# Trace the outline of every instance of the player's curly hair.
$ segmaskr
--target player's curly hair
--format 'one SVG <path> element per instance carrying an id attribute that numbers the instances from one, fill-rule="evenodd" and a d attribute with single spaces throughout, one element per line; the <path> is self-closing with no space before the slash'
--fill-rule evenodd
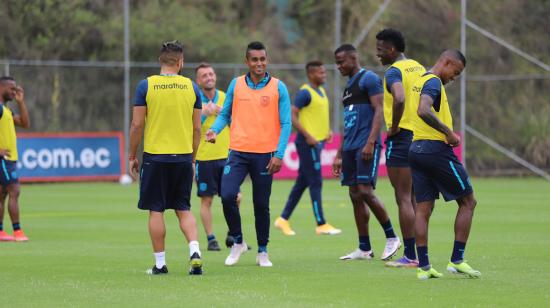
<path id="1" fill-rule="evenodd" d="M 400 52 L 404 52 L 405 50 L 405 40 L 401 32 L 397 30 L 391 28 L 387 28 L 377 33 L 376 38 L 378 40 L 390 43 L 391 44 Z"/>

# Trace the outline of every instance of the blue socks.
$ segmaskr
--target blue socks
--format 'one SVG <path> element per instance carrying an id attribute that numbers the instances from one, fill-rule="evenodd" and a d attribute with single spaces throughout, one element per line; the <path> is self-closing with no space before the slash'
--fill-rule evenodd
<path id="1" fill-rule="evenodd" d="M 241 244 L 243 243 L 243 239 L 242 234 L 237 235 L 233 236 L 234 240 L 236 244 Z"/>
<path id="2" fill-rule="evenodd" d="M 428 254 L 428 250 L 427 246 L 417 246 L 416 248 L 418 256 L 419 263 L 418 267 L 424 269 L 428 269 L 430 265 L 429 260 Z"/>
<path id="3" fill-rule="evenodd" d="M 0 222 L 0 231 L 3 231 L 3 224 L 4 223 Z"/>
<path id="4" fill-rule="evenodd" d="M 262 245 L 258 246 L 258 253 L 266 252 L 267 254 L 267 246 L 260 246 Z"/>
<path id="5" fill-rule="evenodd" d="M 457 264 L 462 262 L 464 258 L 464 254 L 466 243 L 457 241 L 455 241 L 451 258 L 451 262 Z"/>
<path id="6" fill-rule="evenodd" d="M 212 241 L 216 239 L 214 234 L 210 234 L 212 235 L 207 235 L 207 240 L 208 242 Z"/>
<path id="7" fill-rule="evenodd" d="M 388 221 L 384 223 L 381 224 L 382 227 L 385 233 L 386 238 L 395 238 L 397 237 L 394 232 L 393 227 L 390 220 L 388 218 Z"/>
<path id="8" fill-rule="evenodd" d="M 12 226 L 13 226 L 13 230 L 16 231 L 21 229 L 20 224 L 18 221 L 17 223 L 13 223 Z"/>
<path id="9" fill-rule="evenodd" d="M 414 237 L 412 238 L 408 238 L 404 239 L 404 254 L 407 259 L 412 260 L 416 260 L 415 242 L 415 238 Z"/>
<path id="10" fill-rule="evenodd" d="M 371 250 L 370 237 L 368 236 L 359 236 L 359 249 L 363 251 L 369 251 Z"/>

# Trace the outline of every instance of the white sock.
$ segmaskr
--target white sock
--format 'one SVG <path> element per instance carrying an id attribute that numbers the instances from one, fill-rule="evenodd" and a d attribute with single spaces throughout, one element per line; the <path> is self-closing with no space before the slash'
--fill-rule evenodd
<path id="1" fill-rule="evenodd" d="M 195 252 L 198 253 L 199 256 L 201 256 L 201 253 L 199 247 L 199 242 L 195 240 L 196 241 L 190 241 L 189 244 L 190 256 L 192 256 Z"/>
<path id="2" fill-rule="evenodd" d="M 166 265 L 165 258 L 165 252 L 164 251 L 155 253 L 154 254 L 156 264 L 156 268 L 160 269 L 164 266 Z"/>

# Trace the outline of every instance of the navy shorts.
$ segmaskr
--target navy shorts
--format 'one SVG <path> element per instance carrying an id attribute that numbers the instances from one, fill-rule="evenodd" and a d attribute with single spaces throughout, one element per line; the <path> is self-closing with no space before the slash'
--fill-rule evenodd
<path id="1" fill-rule="evenodd" d="M 409 154 L 409 158 L 412 174 L 414 192 L 417 202 L 432 201 L 439 198 L 439 193 L 441 193 L 445 201 L 455 200 L 474 192 L 470 182 L 468 174 L 461 163 L 453 152 L 452 147 L 441 141 L 420 140 L 412 142 Z"/>
<path id="2" fill-rule="evenodd" d="M 144 154 L 141 168 L 140 183 L 140 197 L 138 205 L 139 209 L 159 212 L 163 212 L 167 209 L 182 210 L 190 210 L 190 198 L 193 178 L 192 157 L 190 153 L 183 161 L 168 162 L 155 160 L 155 155 Z"/>
<path id="3" fill-rule="evenodd" d="M 226 163 L 226 159 L 218 159 L 220 160 L 201 161 L 197 161 L 195 167 L 195 176 L 197 187 L 197 196 L 201 197 L 208 196 L 221 195 L 221 180 L 224 168 Z"/>
<path id="4" fill-rule="evenodd" d="M 1 167 L 0 176 L 0 185 L 5 187 L 11 184 L 18 183 L 18 175 L 16 170 L 17 168 L 17 163 L 16 161 L 12 161 L 6 160 L 2 157 L 0 159 L 0 169 Z"/>
<path id="5" fill-rule="evenodd" d="M 362 148 L 342 152 L 342 167 L 341 184 L 344 186 L 353 186 L 359 184 L 371 184 L 374 189 L 377 178 L 380 155 L 382 147 L 379 143 L 376 143 L 374 147 L 374 155 L 372 160 L 368 161 L 363 160 L 361 157 Z"/>
<path id="6" fill-rule="evenodd" d="M 386 166 L 391 168 L 394 167 L 409 167 L 408 154 L 410 146 L 412 142 L 413 134 L 411 130 L 401 129 L 397 134 L 390 137 L 387 137 L 385 142 L 386 146 Z"/>

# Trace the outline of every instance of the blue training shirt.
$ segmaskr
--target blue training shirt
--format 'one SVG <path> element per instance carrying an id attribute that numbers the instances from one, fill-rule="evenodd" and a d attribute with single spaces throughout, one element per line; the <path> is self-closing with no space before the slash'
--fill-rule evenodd
<path id="1" fill-rule="evenodd" d="M 359 149 L 364 147 L 371 132 L 374 110 L 369 100 L 368 102 L 360 104 L 355 104 L 344 107 L 344 132 L 343 151 Z M 383 93 L 383 87 L 381 78 L 378 75 L 371 71 L 366 71 L 359 81 L 359 89 L 369 97 Z M 345 87 L 349 89 L 356 80 L 362 71 L 366 70 L 363 68 L 349 79 Z M 378 134 L 377 141 L 380 145 L 380 136 Z"/>
<path id="2" fill-rule="evenodd" d="M 391 92 L 391 88 L 394 83 L 397 82 L 402 82 L 402 75 L 400 70 L 394 67 L 390 67 L 385 73 L 385 85 L 388 92 Z"/>
<path id="3" fill-rule="evenodd" d="M 279 99 L 278 104 L 279 114 L 279 118 L 281 129 L 279 140 L 275 157 L 282 159 L 291 133 L 291 103 L 287 87 L 280 79 L 278 85 Z M 231 119 L 234 90 L 237 78 L 234 78 L 231 82 L 226 92 L 226 96 L 223 107 L 211 128 L 217 134 L 230 123 Z M 257 84 L 252 81 L 248 73 L 245 78 L 248 87 L 252 89 L 261 89 L 265 87 L 271 78 L 270 74 L 266 72 L 266 76 Z"/>
<path id="4" fill-rule="evenodd" d="M 300 89 L 295 96 L 294 102 L 294 106 L 298 108 L 299 109 L 301 109 L 309 105 L 311 101 L 311 95 L 309 91 L 305 89 Z M 322 92 L 319 88 L 315 88 L 311 86 L 309 86 L 313 89 L 322 97 L 323 97 L 323 93 Z"/>
<path id="5" fill-rule="evenodd" d="M 424 83 L 424 85 L 421 91 L 421 95 L 423 94 L 427 95 L 431 97 L 433 101 L 433 108 L 437 111 L 438 111 L 440 107 L 441 95 L 441 86 L 442 86 L 441 82 L 438 78 L 434 77 Z"/>
<path id="6" fill-rule="evenodd" d="M 205 104 L 209 103 L 211 101 L 215 104 L 217 104 L 219 98 L 218 91 L 219 90 L 215 90 L 215 94 L 212 100 L 211 100 L 206 96 L 202 90 L 202 89 L 199 90 L 202 103 Z M 201 114 L 201 124 L 206 120 L 207 116 L 203 114 Z"/>

